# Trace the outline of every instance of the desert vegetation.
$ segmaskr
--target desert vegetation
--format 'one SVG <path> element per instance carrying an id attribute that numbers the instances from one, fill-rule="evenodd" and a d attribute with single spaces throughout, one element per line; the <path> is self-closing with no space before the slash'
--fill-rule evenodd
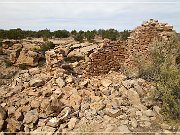
<path id="1" fill-rule="evenodd" d="M 154 89 L 152 92 L 152 98 L 156 101 L 160 103 L 162 107 L 161 112 L 163 115 L 165 120 L 172 120 L 179 121 L 180 119 L 180 107 L 179 109 L 180 101 L 180 67 L 179 62 L 180 48 L 177 35 L 176 35 L 172 37 L 170 41 L 166 43 L 164 42 L 155 42 L 151 48 L 150 51 L 150 61 L 147 62 L 141 57 L 138 58 L 139 68 L 139 77 L 143 78 L 154 83 Z"/>
<path id="2" fill-rule="evenodd" d="M 119 39 L 126 40 L 129 35 L 129 30 L 120 31 L 113 29 L 109 29 L 105 30 L 103 29 L 95 30 L 89 31 L 91 30 L 84 31 L 82 30 L 78 31 L 74 30 L 70 32 L 66 30 L 58 30 L 51 32 L 51 31 L 47 29 L 37 31 L 23 30 L 22 30 L 19 28 L 15 29 L 5 30 L 1 29 L 0 32 L 0 39 L 15 39 L 15 40 L 27 38 L 29 39 L 34 38 L 43 38 L 45 42 L 49 38 L 67 38 L 71 36 L 77 41 L 83 42 L 84 40 L 85 39 L 90 42 L 91 42 L 94 40 L 95 36 L 99 36 L 103 38 L 103 39 L 106 38 L 111 40 L 115 40 Z"/>

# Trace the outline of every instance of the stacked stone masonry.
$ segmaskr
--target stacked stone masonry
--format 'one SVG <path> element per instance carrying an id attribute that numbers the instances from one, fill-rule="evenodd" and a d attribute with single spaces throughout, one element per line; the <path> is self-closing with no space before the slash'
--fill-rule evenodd
<path id="1" fill-rule="evenodd" d="M 106 73 L 110 71 L 111 70 L 118 70 L 123 67 L 123 65 L 125 61 L 128 57 L 127 52 L 127 42 L 123 41 L 113 41 L 115 42 L 108 41 L 110 42 L 105 42 L 102 48 L 101 48 L 96 52 L 93 53 L 90 58 L 90 64 L 88 69 L 88 73 L 92 75 L 98 75 L 102 73 Z"/>
<path id="2" fill-rule="evenodd" d="M 111 70 L 115 70 L 116 71 L 118 70 L 123 71 L 125 68 L 135 66 L 135 56 L 143 56 L 143 57 L 148 59 L 148 53 L 151 46 L 154 41 L 168 41 L 174 32 L 173 30 L 173 26 L 171 26 L 166 23 L 161 23 L 157 20 L 149 19 L 151 20 L 145 22 L 140 26 L 136 27 L 135 29 L 131 31 L 130 37 L 125 41 L 104 41 L 104 44 L 99 48 L 98 46 L 97 48 L 93 50 L 89 56 L 88 67 L 87 65 L 86 72 L 90 75 L 97 75 L 107 73 Z M 46 58 L 47 70 L 51 72 L 56 70 L 57 67 L 61 67 L 61 64 L 63 60 L 63 56 L 61 51 L 58 48 L 51 51 L 46 52 Z"/>
<path id="3" fill-rule="evenodd" d="M 158 20 L 156 20 L 150 19 L 149 21 L 145 21 L 142 25 L 137 27 L 131 32 L 130 37 L 129 37 L 127 42 L 128 42 L 128 49 L 129 58 L 126 63 L 128 65 L 126 66 L 131 66 L 135 64 L 134 62 L 134 58 L 139 55 L 139 56 L 143 56 L 144 58 L 148 59 L 148 53 L 151 46 L 154 41 L 163 41 L 167 42 L 170 38 L 174 32 L 173 30 L 173 26 L 171 26 L 166 23 L 159 23 Z"/>
<path id="4" fill-rule="evenodd" d="M 60 53 L 58 52 L 60 51 L 50 50 L 52 51 L 47 51 L 45 55 L 46 59 L 46 67 L 47 71 L 53 73 L 55 71 L 56 71 L 57 68 L 61 67 L 61 63 L 63 62 L 64 58 L 62 54 Z"/>

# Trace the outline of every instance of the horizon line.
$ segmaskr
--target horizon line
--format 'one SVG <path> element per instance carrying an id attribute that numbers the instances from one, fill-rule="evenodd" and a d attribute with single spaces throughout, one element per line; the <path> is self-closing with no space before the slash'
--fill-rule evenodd
<path id="1" fill-rule="evenodd" d="M 67 2 L 59 2 L 53 1 L 55 2 L 51 1 L 47 2 L 44 1 L 40 2 L 42 1 L 27 2 L 28 1 L 24 2 L 14 2 L 11 1 L 7 2 L 0 2 L 1 5 L 1 3 L 4 4 L 16 4 L 14 3 L 21 4 L 27 4 L 25 3 L 30 4 L 50 4 L 50 3 L 54 4 L 52 3 L 59 4 L 57 3 L 62 4 L 60 3 L 65 4 L 72 4 L 70 3 L 75 4 L 91 4 L 95 3 L 98 4 L 96 3 L 101 4 L 112 4 L 110 3 L 114 4 L 112 3 L 127 4 L 133 4 L 131 3 L 138 4 L 180 4 L 180 2 L 175 2 L 171 1 L 167 2 L 166 1 L 162 2 L 155 2 L 157 1 L 151 2 L 139 2 L 141 1 L 137 2 L 119 2 L 113 1 L 109 2 L 103 1 L 105 2 L 99 2 L 95 1 L 91 2 L 84 2 L 80 1 L 82 2 L 78 1 L 74 2 L 73 1 Z"/>

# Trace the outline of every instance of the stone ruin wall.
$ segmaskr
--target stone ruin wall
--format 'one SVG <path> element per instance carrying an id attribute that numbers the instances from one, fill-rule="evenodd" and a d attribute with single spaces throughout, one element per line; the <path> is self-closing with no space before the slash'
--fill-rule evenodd
<path id="1" fill-rule="evenodd" d="M 118 70 L 122 68 L 126 59 L 128 58 L 127 51 L 127 42 L 125 41 L 108 41 L 104 43 L 103 47 L 98 50 L 97 51 L 97 52 L 92 53 L 90 57 L 90 62 L 89 66 L 87 70 L 88 74 L 93 75 L 98 75 L 102 73 L 107 73 L 111 70 Z"/>
<path id="2" fill-rule="evenodd" d="M 46 68 L 48 72 L 52 73 L 58 69 L 60 69 L 61 65 L 64 60 L 63 54 L 61 54 L 59 50 L 54 50 L 56 51 L 51 50 L 53 51 L 47 51 L 45 55 L 46 59 Z"/>
<path id="3" fill-rule="evenodd" d="M 148 60 L 148 56 L 149 50 L 151 46 L 154 41 L 163 41 L 167 42 L 170 38 L 174 32 L 173 30 L 173 26 L 171 26 L 166 23 L 161 23 L 156 20 L 150 19 L 149 21 L 145 21 L 142 25 L 137 27 L 131 32 L 130 37 L 129 37 L 127 42 L 128 42 L 128 49 L 129 58 L 127 59 L 126 66 L 129 67 L 135 66 L 135 57 L 137 57 L 137 55 L 142 56 L 147 60 Z"/>
<path id="4" fill-rule="evenodd" d="M 97 50 L 90 54 L 89 59 L 88 65 L 86 69 L 86 73 L 90 75 L 97 75 L 107 73 L 111 70 L 123 70 L 128 67 L 133 67 L 135 62 L 134 59 L 134 55 L 140 55 L 146 58 L 148 58 L 148 52 L 149 48 L 154 41 L 157 40 L 161 40 L 168 41 L 171 36 L 174 32 L 173 30 L 173 26 L 171 26 L 166 23 L 161 23 L 156 20 L 150 19 L 150 20 L 145 22 L 140 26 L 136 27 L 135 29 L 131 31 L 130 37 L 125 41 L 104 41 L 104 45 L 102 47 L 97 49 Z M 63 55 L 62 55 L 60 50 L 56 49 L 52 51 L 48 51 L 46 54 L 46 59 L 47 69 L 50 73 L 61 67 L 61 63 L 63 62 Z"/>
<path id="5" fill-rule="evenodd" d="M 148 59 L 148 53 L 152 43 L 158 40 L 158 41 L 162 40 L 166 42 L 168 41 L 174 32 L 173 30 L 173 26 L 171 26 L 166 23 L 161 23 L 157 20 L 150 19 L 150 20 L 145 22 L 140 26 L 136 27 L 133 31 L 132 30 L 130 36 L 127 41 L 121 42 L 123 41 L 111 42 L 105 43 L 104 47 L 97 52 L 93 54 L 92 54 L 90 66 L 88 72 L 92 74 L 93 75 L 98 75 L 102 73 L 106 73 L 113 69 L 113 70 L 117 70 L 124 71 L 124 69 L 129 68 L 133 68 L 136 66 L 135 57 L 138 55 L 143 56 L 147 61 Z"/>

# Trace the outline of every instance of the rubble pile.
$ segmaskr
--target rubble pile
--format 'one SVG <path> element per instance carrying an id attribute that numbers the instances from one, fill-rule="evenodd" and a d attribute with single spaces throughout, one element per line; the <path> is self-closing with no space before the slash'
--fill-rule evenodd
<path id="1" fill-rule="evenodd" d="M 58 70 L 62 70 L 62 68 L 66 69 L 69 68 L 73 68 L 78 67 L 76 66 L 80 64 L 78 63 L 87 63 L 89 60 L 89 55 L 96 50 L 99 46 L 100 45 L 89 43 L 79 43 L 74 44 L 70 43 L 63 46 L 58 46 L 53 49 L 54 50 L 47 51 L 45 55 L 46 57 L 46 65 L 47 71 L 53 74 L 53 72 L 56 72 Z"/>
<path id="2" fill-rule="evenodd" d="M 112 72 L 108 74 L 101 76 L 87 78 L 83 78 L 80 76 L 76 77 L 63 73 L 62 72 L 52 76 L 46 73 L 46 69 L 32 68 L 28 70 L 23 70 L 18 74 L 17 74 L 11 87 L 3 88 L 1 86 L 0 95 L 1 99 L 0 102 L 1 106 L 0 111 L 0 127 L 2 131 L 15 132 L 43 133 L 49 132 L 49 134 L 71 132 L 79 133 L 80 132 L 123 132 L 129 133 L 134 132 L 164 132 L 168 129 L 163 129 L 161 126 L 157 128 L 158 125 L 153 125 L 159 112 L 159 107 L 154 105 L 154 103 L 148 99 L 148 92 L 151 87 L 149 83 L 142 79 L 127 79 L 127 77 L 117 72 Z M 167 128 L 171 131 L 171 126 Z M 152 127 L 156 126 L 156 128 Z"/>

